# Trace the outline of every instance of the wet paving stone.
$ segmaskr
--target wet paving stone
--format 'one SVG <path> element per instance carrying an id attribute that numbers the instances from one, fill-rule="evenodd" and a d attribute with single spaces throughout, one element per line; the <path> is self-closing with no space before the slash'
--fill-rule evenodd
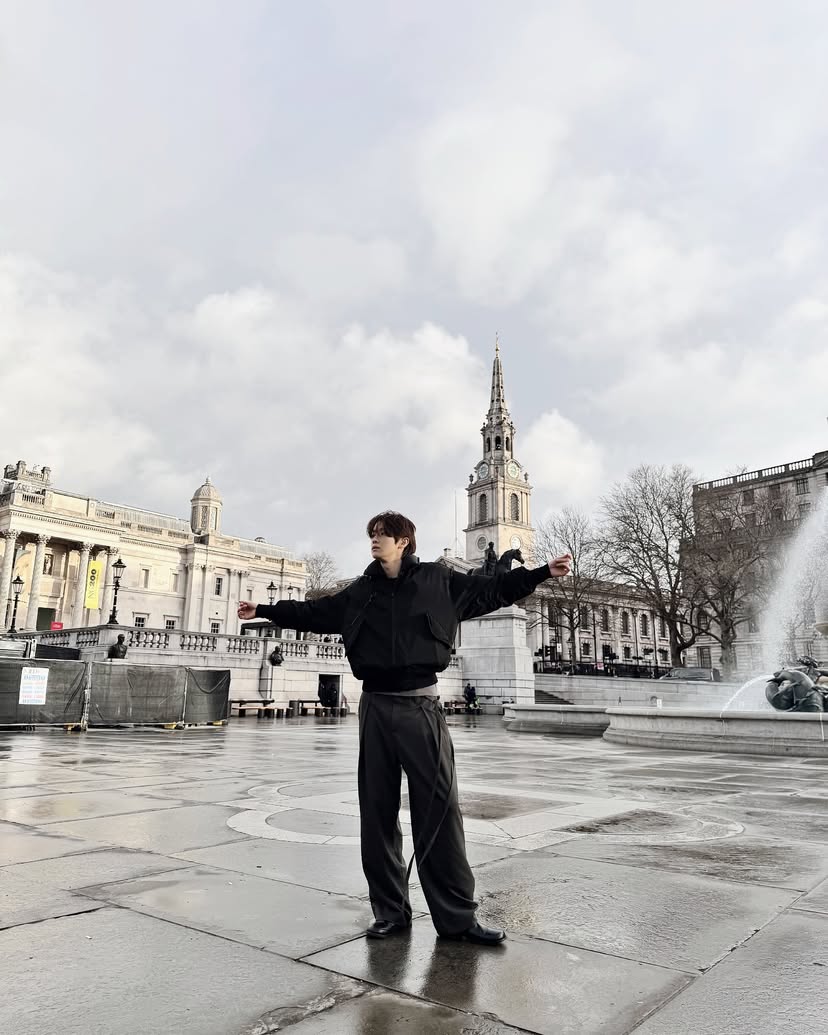
<path id="1" fill-rule="evenodd" d="M 483 1014 L 526 1030 L 551 1035 L 621 1035 L 691 980 L 685 974 L 515 935 L 496 948 L 439 940 L 426 919 L 415 920 L 411 932 L 382 942 L 363 938 L 307 958 L 315 965 L 476 1015 Z"/>
<path id="2" fill-rule="evenodd" d="M 151 811 L 94 819 L 54 824 L 56 830 L 112 845 L 149 851 L 167 855 L 209 845 L 224 844 L 245 839 L 247 835 L 231 830 L 226 821 L 238 813 L 237 809 L 207 804 L 175 807 L 171 801 L 170 807 L 157 811 Z"/>
<path id="3" fill-rule="evenodd" d="M 806 909 L 823 913 L 828 913 L 828 878 L 809 893 L 795 903 L 796 908 Z"/>
<path id="4" fill-rule="evenodd" d="M 74 837 L 52 831 L 41 831 L 0 821 L 0 866 L 80 853 L 104 846 L 80 837 Z"/>
<path id="5" fill-rule="evenodd" d="M 0 997 L 0 1031 L 23 1035 L 89 1035 L 93 1032 L 109 1035 L 211 1035 L 279 1031 L 279 1021 L 298 1021 L 363 993 L 364 988 L 352 980 L 241 945 L 123 909 L 104 908 L 92 914 L 21 927 L 0 933 L 0 949 L 4 962 L 4 983 L 15 995 Z"/>
<path id="6" fill-rule="evenodd" d="M 291 1027 L 289 1035 L 389 1035 L 400 1032 L 416 1035 L 521 1035 L 525 1030 L 505 1025 L 489 1017 L 477 1016 L 428 1002 L 382 990 L 376 990 L 316 1015 Z"/>
<path id="7" fill-rule="evenodd" d="M 688 807 L 688 812 L 706 819 L 724 819 L 733 821 L 742 825 L 747 833 L 768 837 L 774 837 L 787 841 L 802 841 L 828 843 L 828 809 L 821 814 L 809 813 L 801 813 L 785 810 L 772 810 L 727 803 L 712 805 L 696 805 Z"/>
<path id="8" fill-rule="evenodd" d="M 363 901 L 244 874 L 200 866 L 191 866 L 186 869 L 85 889 L 85 896 L 127 907 L 192 928 L 294 958 L 361 936 L 373 919 L 370 906 Z"/>
<path id="9" fill-rule="evenodd" d="M 477 895 L 481 914 L 495 926 L 600 952 L 687 971 L 706 969 L 797 899 L 796 892 L 655 871 L 555 855 L 541 849 L 506 861 L 490 863 L 476 869 Z M 419 889 L 411 899 L 416 908 L 425 908 Z"/>
<path id="10" fill-rule="evenodd" d="M 641 866 L 680 873 L 775 886 L 796 890 L 807 890 L 828 873 L 828 854 L 820 845 L 789 844 L 771 839 L 740 836 L 667 844 L 634 844 L 620 843 L 610 838 L 575 838 L 547 850 L 553 854 L 575 858 L 601 860 L 629 866 Z"/>
<path id="11" fill-rule="evenodd" d="M 46 919 L 72 914 L 84 913 L 100 907 L 98 904 L 60 889 L 33 882 L 23 875 L 11 873 L 8 869 L 1 869 L 0 874 L 0 930 L 39 922 Z"/>
<path id="12" fill-rule="evenodd" d="M 734 952 L 712 971 L 693 984 L 653 1017 L 634 1030 L 635 1035 L 791 1035 L 817 1035 L 826 1031 L 828 1012 L 828 917 L 814 913 L 783 916 Z"/>
<path id="13" fill-rule="evenodd" d="M 174 806 L 182 802 L 173 800 L 167 801 L 161 798 L 109 790 L 101 790 L 93 792 L 67 793 L 0 802 L 0 819 L 34 826 L 100 817 L 106 817 Z"/>
<path id="14" fill-rule="evenodd" d="M 461 785 L 459 794 L 461 810 L 464 816 L 475 819 L 493 820 L 504 819 L 538 811 L 550 805 L 566 805 L 571 803 L 565 800 L 547 802 L 533 798 L 484 793 L 464 789 Z M 403 796 L 403 808 L 408 809 L 408 794 Z"/>
<path id="15" fill-rule="evenodd" d="M 119 881 L 150 873 L 174 870 L 186 867 L 185 862 L 154 854 L 122 849 L 107 849 L 98 851 L 8 866 L 4 872 L 68 890 L 81 888 L 106 882 Z"/>

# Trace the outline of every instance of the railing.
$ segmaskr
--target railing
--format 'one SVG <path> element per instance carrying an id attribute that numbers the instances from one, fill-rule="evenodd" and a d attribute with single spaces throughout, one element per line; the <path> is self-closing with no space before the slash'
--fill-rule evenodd
<path id="1" fill-rule="evenodd" d="M 100 641 L 100 630 L 96 628 L 94 629 L 82 630 L 77 633 L 76 642 L 76 647 L 86 647 L 97 646 Z"/>
<path id="2" fill-rule="evenodd" d="M 134 647 L 140 647 L 166 650 L 169 646 L 169 633 L 165 631 L 144 629 L 132 629 L 130 632 L 129 646 Z"/>
<path id="3" fill-rule="evenodd" d="M 808 459 L 744 473 L 694 485 L 694 491 L 708 490 L 731 485 L 740 485 L 746 482 L 787 474 L 797 471 L 811 469 L 813 465 L 813 459 Z"/>
<path id="4" fill-rule="evenodd" d="M 188 633 L 182 633 L 180 636 L 180 648 L 184 650 L 206 652 L 215 652 L 217 649 L 217 636 L 210 634 Z"/>
<path id="5" fill-rule="evenodd" d="M 227 651 L 231 653 L 254 655 L 261 653 L 264 640 L 260 637 L 246 636 L 227 636 Z"/>
<path id="6" fill-rule="evenodd" d="M 45 506 L 45 496 L 41 495 L 36 495 L 24 492 L 20 495 L 22 495 L 23 502 L 40 506 Z"/>
<path id="7" fill-rule="evenodd" d="M 70 631 L 56 631 L 36 634 L 39 641 L 45 644 L 56 646 L 70 646 Z"/>

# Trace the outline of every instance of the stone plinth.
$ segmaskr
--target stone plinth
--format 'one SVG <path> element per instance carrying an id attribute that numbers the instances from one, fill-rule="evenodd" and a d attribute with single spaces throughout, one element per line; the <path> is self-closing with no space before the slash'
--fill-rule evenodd
<path id="1" fill-rule="evenodd" d="M 485 703 L 499 705 L 506 701 L 534 704 L 534 675 L 532 665 L 532 654 L 526 640 L 526 611 L 514 605 L 477 619 L 468 620 L 462 623 L 457 656 L 461 659 L 463 682 L 476 686 L 479 698 Z"/>

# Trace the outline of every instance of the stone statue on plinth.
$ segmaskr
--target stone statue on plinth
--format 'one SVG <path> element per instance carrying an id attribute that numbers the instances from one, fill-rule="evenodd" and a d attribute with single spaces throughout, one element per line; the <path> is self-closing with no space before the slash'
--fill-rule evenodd
<path id="1" fill-rule="evenodd" d="M 107 655 L 108 659 L 114 659 L 118 660 L 126 658 L 128 649 L 125 643 L 125 634 L 119 634 L 117 638 L 117 642 L 111 645 L 108 650 Z"/>

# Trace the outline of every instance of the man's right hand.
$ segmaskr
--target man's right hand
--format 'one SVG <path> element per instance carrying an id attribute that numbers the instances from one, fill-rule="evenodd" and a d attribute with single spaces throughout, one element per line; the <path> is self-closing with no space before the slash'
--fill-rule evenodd
<path id="1" fill-rule="evenodd" d="M 238 608 L 238 617 L 243 620 L 248 620 L 256 618 L 256 605 L 249 602 L 240 602 Z"/>

